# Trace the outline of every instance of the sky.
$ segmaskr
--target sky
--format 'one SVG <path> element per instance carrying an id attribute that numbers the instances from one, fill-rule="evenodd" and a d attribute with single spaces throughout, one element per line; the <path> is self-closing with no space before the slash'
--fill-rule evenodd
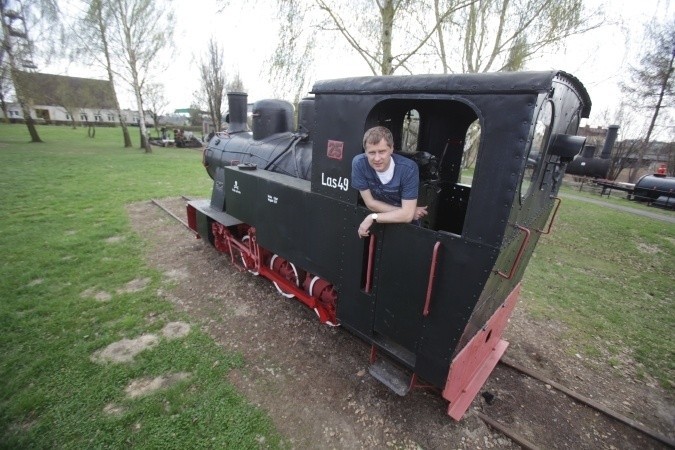
<path id="1" fill-rule="evenodd" d="M 249 94 L 249 101 L 273 97 L 273 89 L 266 80 L 266 60 L 273 51 L 276 40 L 274 9 L 261 7 L 260 2 L 248 2 L 240 6 L 234 0 L 226 12 L 217 13 L 215 0 L 186 1 L 176 0 L 173 4 L 176 16 L 174 34 L 175 50 L 166 50 L 159 58 L 168 66 L 157 81 L 163 83 L 170 110 L 190 107 L 194 92 L 199 88 L 198 59 L 205 49 L 211 36 L 215 37 L 225 49 L 225 64 L 228 75 L 239 73 Z M 613 120 L 612 111 L 616 110 L 621 97 L 619 82 L 626 79 L 628 64 L 637 62 L 645 23 L 653 17 L 674 17 L 668 0 L 586 0 L 586 4 L 592 9 L 605 3 L 610 5 L 604 8 L 607 19 L 607 25 L 567 41 L 565 47 L 552 53 L 541 55 L 528 63 L 526 70 L 540 70 L 559 69 L 569 72 L 581 80 L 590 94 L 593 105 L 590 119 L 585 123 L 594 126 L 606 126 Z M 315 61 L 315 80 L 339 77 L 372 75 L 363 59 L 347 51 L 339 54 L 339 64 L 335 64 L 335 55 L 328 55 L 324 61 Z M 63 67 L 49 68 L 44 72 L 104 78 L 103 74 L 91 74 L 91 69 L 70 64 L 64 71 Z M 133 98 L 118 88 L 118 96 L 123 107 L 133 107 Z"/>

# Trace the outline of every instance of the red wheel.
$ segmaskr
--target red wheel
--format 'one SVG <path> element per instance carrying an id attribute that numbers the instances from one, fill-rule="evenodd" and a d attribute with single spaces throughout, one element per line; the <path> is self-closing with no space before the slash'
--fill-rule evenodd
<path id="1" fill-rule="evenodd" d="M 254 275 L 259 275 L 259 272 L 255 270 L 256 266 L 256 262 L 250 255 L 240 251 L 241 260 L 244 267 L 249 272 Z M 248 245 L 250 238 L 249 234 L 242 237 L 241 241 L 244 245 L 248 247 Z"/>
<path id="2" fill-rule="evenodd" d="M 270 261 L 270 269 L 297 286 L 299 286 L 299 279 L 298 272 L 293 263 L 289 262 L 275 254 L 272 257 Z M 272 282 L 280 294 L 287 298 L 291 298 L 295 297 L 295 294 L 287 292 L 280 287 L 277 282 Z"/>
<path id="3" fill-rule="evenodd" d="M 333 285 L 317 276 L 314 276 L 309 284 L 308 293 L 312 296 L 318 298 L 317 306 L 314 310 L 321 321 L 327 325 L 334 327 L 339 326 L 336 316 L 336 305 L 338 296 Z"/>
<path id="4" fill-rule="evenodd" d="M 211 228 L 213 236 L 213 244 L 216 249 L 221 252 L 228 254 L 230 254 L 230 249 L 227 240 L 229 232 L 225 226 L 217 222 L 213 222 L 211 225 Z"/>

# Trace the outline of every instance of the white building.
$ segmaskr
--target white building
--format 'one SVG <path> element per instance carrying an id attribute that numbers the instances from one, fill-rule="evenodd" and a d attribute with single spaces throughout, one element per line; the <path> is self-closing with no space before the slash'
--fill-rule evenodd
<path id="1" fill-rule="evenodd" d="M 119 123 L 115 106 L 116 95 L 112 83 L 106 80 L 90 79 L 38 73 L 20 72 L 16 81 L 22 85 L 18 87 L 23 90 L 25 99 L 29 104 L 31 115 L 38 123 L 73 124 L 85 124 L 94 123 L 111 126 Z M 7 115 L 10 120 L 16 121 L 23 120 L 23 113 L 19 103 L 7 103 Z M 131 110 L 122 110 L 122 119 L 129 125 L 139 124 L 139 115 L 137 111 Z M 152 117 L 146 111 L 145 116 L 145 124 L 152 124 Z M 4 118 L 4 112 L 0 110 L 0 118 Z"/>

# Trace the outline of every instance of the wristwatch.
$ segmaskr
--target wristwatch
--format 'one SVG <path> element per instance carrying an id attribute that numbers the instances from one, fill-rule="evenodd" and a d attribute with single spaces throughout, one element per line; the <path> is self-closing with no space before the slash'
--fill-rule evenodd
<path id="1" fill-rule="evenodd" d="M 377 213 L 373 213 L 372 215 L 371 213 L 371 218 L 372 218 L 374 222 L 376 222 L 378 218 L 378 214 Z"/>

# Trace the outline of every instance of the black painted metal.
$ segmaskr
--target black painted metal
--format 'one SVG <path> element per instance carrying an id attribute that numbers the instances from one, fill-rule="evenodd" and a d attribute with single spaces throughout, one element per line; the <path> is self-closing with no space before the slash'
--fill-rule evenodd
<path id="1" fill-rule="evenodd" d="M 634 188 L 633 195 L 636 200 L 643 201 L 654 201 L 661 197 L 665 197 L 669 199 L 671 204 L 675 201 L 675 177 L 670 177 L 655 175 L 645 175 L 639 179 Z"/>
<path id="2" fill-rule="evenodd" d="M 299 130 L 277 127 L 259 134 L 243 132 L 214 139 L 204 153 L 208 171 L 215 183 L 210 207 L 255 227 L 260 245 L 334 284 L 339 294 L 337 314 L 341 324 L 420 377 L 441 388 L 445 384 L 451 359 L 484 325 L 519 281 L 539 238 L 534 230 L 520 260 L 516 261 L 523 237 L 516 224 L 530 230 L 543 229 L 551 212 L 568 156 L 565 152 L 548 152 L 548 140 L 540 153 L 529 194 L 520 193 L 521 180 L 528 166 L 528 154 L 540 108 L 548 101 L 553 105 L 553 119 L 548 136 L 575 134 L 580 117 L 587 117 L 592 103 L 578 79 L 562 72 L 514 73 L 355 78 L 317 82 L 313 88 L 314 98 L 303 103 Z M 352 158 L 363 151 L 361 140 L 365 129 L 381 123 L 391 128 L 399 150 L 405 114 L 414 108 L 420 116 L 417 150 L 426 152 L 439 163 L 439 178 L 430 175 L 422 181 L 419 203 L 429 205 L 429 214 L 420 227 L 409 224 L 376 224 L 372 230 L 376 240 L 371 291 L 364 292 L 369 249 L 368 240 L 359 239 L 356 229 L 368 211 L 361 205 L 358 192 L 350 187 Z M 461 183 L 460 174 L 467 128 L 476 120 L 481 128 L 479 153 L 471 184 Z M 428 316 L 423 315 L 434 246 L 440 242 Z M 198 211 L 198 223 L 217 219 L 203 208 Z M 257 170 L 239 170 L 231 161 L 257 164 Z M 514 276 L 507 280 L 496 273 L 512 271 Z"/>

